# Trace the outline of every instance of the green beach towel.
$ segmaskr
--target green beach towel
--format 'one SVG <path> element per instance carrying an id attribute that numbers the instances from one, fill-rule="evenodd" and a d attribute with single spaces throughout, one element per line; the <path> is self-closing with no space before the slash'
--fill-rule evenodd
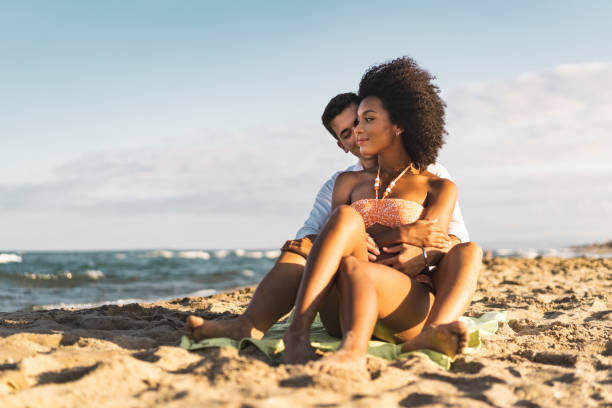
<path id="1" fill-rule="evenodd" d="M 269 357 L 282 352 L 284 348 L 282 338 L 289 325 L 289 320 L 277 323 L 269 329 L 262 339 L 245 338 L 239 341 L 228 338 L 214 338 L 206 339 L 196 342 L 183 335 L 180 346 L 188 350 L 196 350 L 209 347 L 232 347 L 241 349 L 251 343 Z M 477 318 L 461 316 L 460 320 L 466 323 L 468 327 L 469 338 L 466 353 L 471 354 L 477 352 L 482 343 L 482 335 L 493 335 L 498 327 L 498 323 L 506 320 L 506 311 L 500 312 L 488 312 Z M 390 360 L 396 360 L 411 354 L 419 353 L 425 355 L 433 362 L 448 371 L 454 359 L 446 355 L 432 350 L 424 349 L 405 353 L 401 353 L 401 345 L 375 340 L 370 340 L 368 354 Z M 325 330 L 318 316 L 311 328 L 310 340 L 313 347 L 325 352 L 335 350 L 340 346 L 341 340 L 328 335 Z"/>

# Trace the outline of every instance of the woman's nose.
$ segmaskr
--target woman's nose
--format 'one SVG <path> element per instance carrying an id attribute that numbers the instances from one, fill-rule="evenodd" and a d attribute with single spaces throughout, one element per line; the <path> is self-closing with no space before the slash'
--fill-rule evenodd
<path id="1" fill-rule="evenodd" d="M 363 129 L 361 127 L 360 122 L 358 122 L 356 121 L 354 126 L 353 127 L 353 132 L 356 134 L 362 133 L 363 131 Z"/>

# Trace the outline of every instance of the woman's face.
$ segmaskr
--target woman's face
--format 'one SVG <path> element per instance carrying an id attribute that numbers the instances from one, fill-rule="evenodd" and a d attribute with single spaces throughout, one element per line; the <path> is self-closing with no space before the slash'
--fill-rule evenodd
<path id="1" fill-rule="evenodd" d="M 370 156 L 376 155 L 385 148 L 390 146 L 400 135 L 400 129 L 391 122 L 388 111 L 384 107 L 382 102 L 378 97 L 370 96 L 363 99 L 358 108 L 357 124 L 355 128 L 355 132 L 357 137 L 357 142 L 360 148 L 361 155 Z"/>

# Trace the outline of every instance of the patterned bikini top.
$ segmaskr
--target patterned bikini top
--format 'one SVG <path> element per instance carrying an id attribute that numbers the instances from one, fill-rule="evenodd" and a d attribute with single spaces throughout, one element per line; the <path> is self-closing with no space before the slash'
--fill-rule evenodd
<path id="1" fill-rule="evenodd" d="M 392 198 L 384 199 L 362 199 L 352 203 L 351 207 L 358 211 L 363 217 L 366 230 L 374 224 L 378 224 L 392 228 L 395 228 L 405 224 L 409 224 L 414 222 L 420 218 L 424 210 L 423 206 L 416 202 L 408 200 Z"/>

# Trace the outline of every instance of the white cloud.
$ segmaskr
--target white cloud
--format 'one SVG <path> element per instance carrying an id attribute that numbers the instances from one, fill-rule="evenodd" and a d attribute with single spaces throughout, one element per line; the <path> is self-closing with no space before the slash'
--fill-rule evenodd
<path id="1" fill-rule="evenodd" d="M 206 131 L 197 140 L 140 149 L 103 151 L 92 153 L 69 162 L 54 170 L 44 183 L 12 186 L 0 186 L 0 206 L 7 210 L 26 209 L 33 211 L 55 209 L 59 211 L 70 210 L 91 211 L 156 212 L 185 212 L 227 214 L 249 211 L 255 214 L 277 214 L 281 212 L 293 213 L 297 206 L 300 210 L 296 215 L 305 214 L 318 186 L 335 170 L 354 160 L 345 158 L 322 127 L 319 131 L 300 129 L 260 129 L 238 132 Z"/>
<path id="2" fill-rule="evenodd" d="M 612 237 L 612 225 L 607 208 L 612 192 L 612 113 L 612 64 L 597 62 L 562 66 L 543 71 L 524 73 L 506 81 L 474 83 L 453 90 L 444 95 L 448 105 L 448 143 L 440 159 L 458 180 L 462 203 L 475 239 L 496 241 L 512 235 L 533 243 L 555 240 L 568 242 Z"/>
<path id="3" fill-rule="evenodd" d="M 21 225 L 28 228 L 20 232 L 24 248 L 34 234 L 42 240 L 62 225 L 90 220 L 97 230 L 95 245 L 100 247 L 123 243 L 130 246 L 146 245 L 152 232 L 142 226 L 159 219 L 161 237 L 152 243 L 158 245 L 166 234 L 171 241 L 186 246 L 189 241 L 205 246 L 236 245 L 266 246 L 290 237 L 306 216 L 318 187 L 336 170 L 355 162 L 350 156 L 342 154 L 322 127 L 312 129 L 277 127 L 265 129 L 203 131 L 191 141 L 178 140 L 139 149 L 94 152 L 65 163 L 38 184 L 0 185 L 0 208 L 14 220 L 13 232 Z M 609 239 L 612 234 L 612 165 L 610 159 L 612 148 L 612 63 L 587 63 L 561 66 L 549 70 L 525 73 L 506 81 L 473 83 L 447 92 L 449 138 L 440 161 L 448 167 L 458 184 L 462 208 L 473 238 L 483 244 L 514 242 L 522 247 Z M 131 238 L 117 239 L 117 219 L 131 231 Z M 84 238 L 78 236 L 83 230 L 72 226 L 74 237 L 64 245 L 76 247 Z M 0 238 L 0 246 L 15 247 L 14 236 L 3 234 Z M 182 220 L 180 227 L 172 227 L 173 220 Z M 214 234 L 202 231 L 207 226 L 214 229 Z"/>

